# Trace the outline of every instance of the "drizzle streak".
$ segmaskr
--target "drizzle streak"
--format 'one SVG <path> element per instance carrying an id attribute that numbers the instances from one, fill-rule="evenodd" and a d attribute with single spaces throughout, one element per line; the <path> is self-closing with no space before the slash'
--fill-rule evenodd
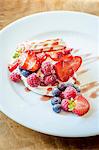
<path id="1" fill-rule="evenodd" d="M 91 82 L 81 86 L 81 92 L 84 93 L 90 90 L 90 89 L 94 89 L 92 88 L 99 86 L 99 83 L 96 81 L 92 81 L 94 82 Z"/>
<path id="2" fill-rule="evenodd" d="M 95 91 L 91 93 L 89 97 L 91 98 L 95 98 L 99 96 L 99 88 L 95 90 Z"/>
<path id="3" fill-rule="evenodd" d="M 73 79 L 75 83 L 75 84 L 80 85 L 80 83 L 74 76 Z"/>
<path id="4" fill-rule="evenodd" d="M 88 72 L 88 69 L 83 69 L 79 71 L 78 71 L 77 75 L 79 76 L 83 74 Z"/>
<path id="5" fill-rule="evenodd" d="M 51 99 L 53 97 L 51 96 L 41 96 L 40 100 L 41 99 L 43 101 L 47 101 Z"/>

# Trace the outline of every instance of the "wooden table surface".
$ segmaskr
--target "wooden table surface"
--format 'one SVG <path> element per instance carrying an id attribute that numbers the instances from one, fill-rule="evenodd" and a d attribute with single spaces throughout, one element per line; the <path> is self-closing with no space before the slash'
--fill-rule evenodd
<path id="1" fill-rule="evenodd" d="M 18 124 L 10 119 L 5 115 L 1 112 L 0 113 L 0 150 L 83 150 L 99 150 L 99 136 L 83 138 L 62 138 L 45 135 L 31 130 L 24 127 Z M 60 10 L 70 10 L 86 12 L 97 15 L 99 15 L 99 0 L 0 0 L 0 29 L 1 29 L 10 23 L 17 19 L 30 14 L 43 11 Z"/>

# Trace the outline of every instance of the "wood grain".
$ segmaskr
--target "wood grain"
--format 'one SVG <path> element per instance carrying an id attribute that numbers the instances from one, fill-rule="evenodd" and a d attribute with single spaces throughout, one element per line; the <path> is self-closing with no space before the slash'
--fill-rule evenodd
<path id="1" fill-rule="evenodd" d="M 84 138 L 62 138 L 45 135 L 31 130 L 24 127 L 16 123 L 10 119 L 5 115 L 2 113 L 0 113 L 0 150 L 99 150 L 99 136 Z M 90 13 L 92 14 L 99 15 L 99 0 L 0 0 L 0 29 L 1 29 L 7 25 L 15 20 L 24 16 L 43 11 L 59 10 L 63 10 L 80 11 Z"/>

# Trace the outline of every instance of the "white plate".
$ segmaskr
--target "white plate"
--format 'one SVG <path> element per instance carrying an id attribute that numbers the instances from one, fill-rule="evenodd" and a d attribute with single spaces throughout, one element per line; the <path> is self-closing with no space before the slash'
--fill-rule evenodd
<path id="1" fill-rule="evenodd" d="M 52 135 L 67 137 L 79 137 L 95 135 L 99 134 L 99 96 L 98 98 L 99 90 L 99 56 L 99 18 L 95 16 L 87 14 L 75 12 L 55 11 L 53 12 L 49 12 L 41 13 L 22 18 L 15 22 L 9 25 L 0 32 L 0 92 L 0 107 L 2 111 L 8 116 L 17 122 L 27 127 L 40 132 Z M 69 113 L 65 113 L 57 114 L 53 112 L 49 101 L 42 101 L 41 96 L 36 94 L 32 92 L 26 92 L 23 85 L 13 83 L 9 81 L 8 74 L 7 65 L 10 59 L 12 53 L 15 49 L 18 43 L 26 40 L 45 39 L 54 38 L 56 37 L 61 38 L 66 41 L 67 45 L 76 49 L 79 49 L 78 54 L 84 55 L 84 62 L 82 66 L 82 72 L 80 72 L 78 77 L 81 82 L 81 86 L 85 84 L 87 85 L 84 88 L 85 93 L 84 94 L 87 98 L 91 106 L 89 113 L 82 117 L 77 116 Z M 90 90 L 86 91 L 86 87 Z M 90 86 L 87 84 L 90 83 Z M 97 89 L 97 96 L 96 94 Z"/>

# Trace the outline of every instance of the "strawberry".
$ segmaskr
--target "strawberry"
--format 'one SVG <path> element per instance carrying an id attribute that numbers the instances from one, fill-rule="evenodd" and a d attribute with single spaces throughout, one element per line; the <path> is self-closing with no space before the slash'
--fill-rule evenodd
<path id="1" fill-rule="evenodd" d="M 49 52 L 49 55 L 52 60 L 57 61 L 63 56 L 63 55 L 62 51 L 52 51 L 54 52 Z"/>
<path id="2" fill-rule="evenodd" d="M 61 60 L 67 62 L 71 64 L 71 63 L 73 60 L 73 56 L 70 54 L 66 55 L 63 55 L 60 60 L 61 62 Z"/>
<path id="3" fill-rule="evenodd" d="M 74 99 L 75 105 L 72 111 L 74 113 L 80 116 L 84 115 L 85 114 L 89 111 L 90 105 L 89 103 L 84 96 L 80 95 L 77 95 Z"/>
<path id="4" fill-rule="evenodd" d="M 39 61 L 41 63 L 47 59 L 47 54 L 43 52 L 41 53 L 36 54 L 37 58 Z"/>
<path id="5" fill-rule="evenodd" d="M 80 67 L 82 62 L 82 58 L 79 56 L 75 56 L 74 55 L 73 60 L 71 64 L 72 69 L 73 67 L 74 72 L 76 72 L 79 68 Z"/>
<path id="6" fill-rule="evenodd" d="M 74 75 L 74 72 L 72 68 L 69 64 L 67 60 L 67 62 L 62 60 L 58 62 L 54 65 L 57 77 L 63 82 L 69 81 L 67 80 Z"/>
<path id="7" fill-rule="evenodd" d="M 79 56 L 73 56 L 70 54 L 66 55 L 63 55 L 63 58 L 62 56 L 61 60 L 68 61 L 68 62 L 74 71 L 75 72 L 78 70 L 81 65 L 82 61 L 82 58 Z"/>
<path id="8" fill-rule="evenodd" d="M 79 116 L 81 116 L 85 114 L 89 111 L 90 105 L 88 101 L 87 102 L 86 98 L 81 95 L 77 95 L 73 100 L 73 98 L 69 99 L 63 99 L 61 103 L 61 108 L 65 111 L 67 111 L 72 112 L 78 115 Z"/>
<path id="9" fill-rule="evenodd" d="M 38 70 L 40 67 L 40 63 L 38 59 L 37 61 L 37 58 L 35 54 L 35 52 L 31 51 L 26 51 L 23 53 L 22 54 L 20 58 L 20 67 L 23 69 L 28 70 L 33 72 Z"/>
<path id="10" fill-rule="evenodd" d="M 8 65 L 8 68 L 10 72 L 14 71 L 19 65 L 19 60 L 18 59 L 16 60 L 11 64 Z"/>

